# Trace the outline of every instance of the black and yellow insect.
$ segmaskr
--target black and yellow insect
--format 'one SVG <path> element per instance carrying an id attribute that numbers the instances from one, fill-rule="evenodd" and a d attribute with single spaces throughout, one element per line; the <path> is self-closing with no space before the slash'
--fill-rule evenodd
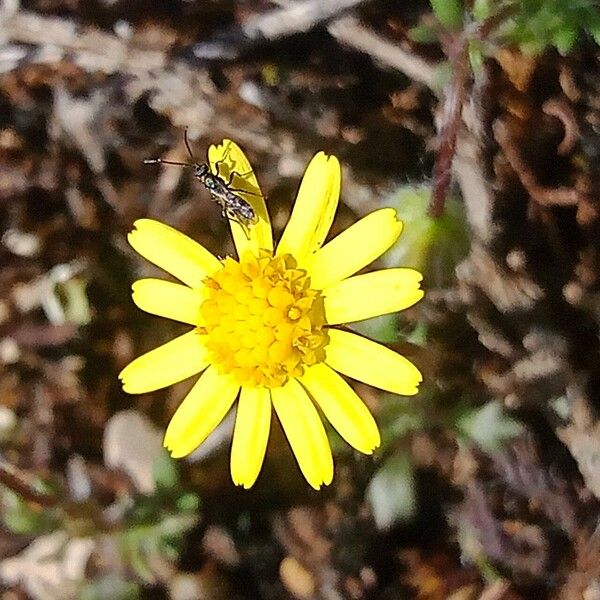
<path id="1" fill-rule="evenodd" d="M 195 159 L 191 150 L 186 130 L 184 134 L 184 142 L 191 159 L 191 163 L 164 160 L 160 158 L 143 160 L 145 164 L 166 164 L 193 168 L 195 177 L 209 192 L 212 200 L 220 206 L 224 217 L 236 222 L 247 232 L 248 228 L 256 223 L 257 215 L 251 204 L 241 197 L 239 193 L 257 195 L 247 190 L 239 190 L 231 187 L 233 179 L 236 175 L 240 177 L 246 176 L 233 171 L 230 172 L 229 180 L 227 182 L 219 176 L 212 173 L 208 164 L 204 163 L 198 163 Z"/>

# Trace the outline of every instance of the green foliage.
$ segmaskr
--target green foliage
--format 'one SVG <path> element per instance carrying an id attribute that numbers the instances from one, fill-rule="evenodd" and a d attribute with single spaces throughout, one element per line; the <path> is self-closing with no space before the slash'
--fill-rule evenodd
<path id="1" fill-rule="evenodd" d="M 427 44 L 436 43 L 438 40 L 438 32 L 434 27 L 423 24 L 414 27 L 409 30 L 409 35 L 410 39 L 417 43 Z"/>
<path id="2" fill-rule="evenodd" d="M 562 54 L 568 54 L 583 35 L 589 35 L 600 46 L 600 8 L 597 0 L 506 0 L 496 2 L 492 0 L 475 0 L 470 15 L 473 21 L 481 23 L 497 15 L 507 15 L 490 34 L 494 39 L 496 45 L 504 43 L 518 46 L 524 52 L 535 54 L 540 53 L 549 47 L 554 47 Z M 448 31 L 455 31 L 461 28 L 465 19 L 461 0 L 430 0 L 432 10 L 440 24 Z M 431 43 L 440 37 L 433 26 L 419 25 L 409 32 L 415 42 Z M 476 73 L 485 45 L 470 50 L 472 68 Z"/>
<path id="3" fill-rule="evenodd" d="M 184 534 L 197 523 L 197 501 L 179 513 L 161 511 L 151 501 L 146 503 L 138 501 L 134 509 L 132 519 L 122 531 L 116 534 L 116 538 L 123 562 L 128 565 L 138 578 L 144 582 L 153 583 L 155 579 L 154 566 L 165 561 L 172 563 L 177 561 L 181 553 Z M 187 494 L 188 500 L 193 494 Z"/>
<path id="4" fill-rule="evenodd" d="M 65 540 L 55 552 L 60 562 L 68 547 L 67 539 L 79 539 L 83 536 L 90 539 L 104 538 L 107 547 L 113 544 L 124 572 L 132 574 L 140 581 L 151 584 L 156 582 L 160 572 L 177 561 L 182 550 L 185 533 L 197 523 L 200 500 L 197 494 L 184 488 L 180 479 L 178 465 L 164 452 L 159 455 L 153 464 L 156 489 L 152 494 L 125 495 L 117 499 L 110 509 L 120 514 L 119 523 L 115 522 L 109 532 L 98 526 L 99 521 L 91 517 L 102 509 L 94 501 L 80 505 L 81 513 L 65 511 L 59 506 L 55 508 L 46 508 L 25 500 L 11 490 L 2 488 L 0 497 L 2 509 L 2 519 L 5 526 L 16 534 L 38 536 L 52 532 L 47 539 L 61 531 Z M 85 600 L 136 600 L 141 597 L 141 588 L 138 583 L 111 576 L 107 576 L 85 583 L 79 596 Z M 35 486 L 41 491 L 50 491 L 44 482 L 38 481 Z M 46 558 L 37 556 L 26 559 L 34 562 Z"/>
<path id="5" fill-rule="evenodd" d="M 39 535 L 53 530 L 57 524 L 58 520 L 53 510 L 41 507 L 36 504 L 27 501 L 11 490 L 7 488 L 2 488 L 2 494 L 1 498 L 2 508 L 2 520 L 5 526 L 14 533 L 20 535 Z M 47 488 L 40 483 L 39 487 L 41 491 L 47 491 Z"/>
<path id="6" fill-rule="evenodd" d="M 138 578 L 147 583 L 154 583 L 155 577 L 153 566 L 163 561 L 174 562 L 179 558 L 182 548 L 184 533 L 193 527 L 197 521 L 197 516 L 193 513 L 184 513 L 177 515 L 162 516 L 155 523 L 142 523 L 138 525 L 131 525 L 118 535 L 119 546 L 125 563 L 129 565 Z"/>
<path id="7" fill-rule="evenodd" d="M 469 60 L 472 72 L 475 74 L 481 73 L 483 68 L 484 60 L 484 55 L 485 49 L 483 44 L 478 40 L 474 40 L 469 43 L 468 50 Z"/>
<path id="8" fill-rule="evenodd" d="M 402 266 L 415 268 L 423 273 L 426 287 L 444 287 L 453 281 L 455 267 L 460 260 L 465 257 L 469 247 L 469 238 L 462 203 L 450 197 L 446 202 L 444 215 L 436 220 L 427 215 L 432 190 L 427 185 L 413 186 L 407 185 L 398 189 L 390 200 L 404 224 L 404 229 L 397 243 L 384 255 L 383 259 L 386 267 L 395 267 Z"/>
<path id="9" fill-rule="evenodd" d="M 463 14 L 464 12 L 461 0 L 430 0 L 433 12 L 440 23 L 447 29 L 461 29 L 463 22 Z"/>
<path id="10" fill-rule="evenodd" d="M 398 396 L 390 394 L 382 399 L 382 408 L 379 419 L 381 429 L 382 445 L 382 449 L 390 448 L 400 440 L 404 438 L 413 432 L 421 429 L 425 426 L 422 411 L 424 405 L 408 400 L 399 400 Z"/>
<path id="11" fill-rule="evenodd" d="M 458 429 L 467 437 L 475 442 L 483 449 L 489 452 L 497 451 L 505 442 L 521 433 L 523 428 L 521 424 L 506 413 L 502 404 L 497 401 L 491 401 L 479 409 L 470 411 L 458 420 Z"/>
<path id="12" fill-rule="evenodd" d="M 596 43 L 600 44 L 600 11 L 597 0 L 515 0 L 508 4 L 516 9 L 506 24 L 505 34 L 508 39 L 519 46 L 522 50 L 533 53 L 539 53 L 549 46 L 553 46 L 563 54 L 568 53 L 572 48 L 579 38 L 581 33 L 585 32 L 593 37 Z"/>
<path id="13" fill-rule="evenodd" d="M 178 466 L 176 461 L 172 459 L 166 450 L 162 450 L 154 462 L 153 467 L 153 474 L 156 485 L 159 490 L 170 490 L 176 488 L 180 481 Z"/>
<path id="14" fill-rule="evenodd" d="M 397 321 L 397 314 L 388 314 L 361 321 L 350 324 L 349 328 L 364 336 L 368 337 L 376 341 L 383 343 L 392 343 L 398 341 L 399 335 Z"/>
<path id="15" fill-rule="evenodd" d="M 63 308 L 66 321 L 80 326 L 88 324 L 91 320 L 91 310 L 87 295 L 87 286 L 86 282 L 79 278 L 72 278 L 65 282 L 56 286 L 55 292 L 62 301 Z"/>
<path id="16" fill-rule="evenodd" d="M 474 0 L 472 9 L 473 17 L 475 21 L 480 22 L 488 18 L 493 12 L 494 6 L 498 6 L 499 2 L 493 2 L 493 0 Z"/>
<path id="17" fill-rule="evenodd" d="M 181 494 L 177 499 L 176 504 L 177 510 L 183 512 L 194 512 L 198 510 L 200 506 L 200 499 L 198 495 L 194 493 L 190 492 Z"/>
<path id="18" fill-rule="evenodd" d="M 410 519 L 416 511 L 416 496 L 413 465 L 409 457 L 405 454 L 396 454 L 386 460 L 382 467 L 377 471 L 371 480 L 367 489 L 367 496 L 371 504 L 375 521 L 379 529 L 388 529 L 396 523 Z"/>
<path id="19" fill-rule="evenodd" d="M 125 563 L 129 565 L 138 578 L 151 584 L 154 580 L 153 565 L 160 561 L 176 562 L 179 557 L 185 533 L 197 523 L 200 499 L 197 494 L 183 489 L 180 478 L 178 464 L 163 451 L 154 462 L 153 467 L 156 490 L 154 494 L 137 496 L 126 516 L 123 530 L 117 534 L 119 546 Z"/>

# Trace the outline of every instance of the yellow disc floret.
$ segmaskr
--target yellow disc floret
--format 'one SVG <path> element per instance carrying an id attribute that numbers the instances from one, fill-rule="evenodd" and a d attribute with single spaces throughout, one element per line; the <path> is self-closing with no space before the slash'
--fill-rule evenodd
<path id="1" fill-rule="evenodd" d="M 329 340 L 325 326 L 324 305 L 321 292 L 310 288 L 310 279 L 305 270 L 298 268 L 295 259 L 289 254 L 273 257 L 265 252 L 258 257 L 247 254 L 240 263 L 230 258 L 224 259 L 223 268 L 205 280 L 205 298 L 200 309 L 202 325 L 198 329 L 212 362 L 220 373 L 231 374 L 244 386 L 262 386 L 271 388 L 282 386 L 291 377 L 301 377 L 305 367 L 324 360 L 324 349 Z"/>

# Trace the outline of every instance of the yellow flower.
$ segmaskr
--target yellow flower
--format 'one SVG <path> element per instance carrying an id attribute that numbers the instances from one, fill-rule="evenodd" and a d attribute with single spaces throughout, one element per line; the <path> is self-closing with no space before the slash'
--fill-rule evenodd
<path id="1" fill-rule="evenodd" d="M 275 250 L 265 202 L 246 156 L 234 142 L 225 139 L 219 146 L 211 146 L 208 157 L 212 172 L 228 181 L 233 174 L 232 187 L 253 206 L 259 220 L 246 231 L 237 222 L 229 221 L 239 259 L 221 260 L 187 236 L 155 220 L 140 219 L 127 239 L 138 253 L 182 282 L 175 283 L 158 279 L 140 279 L 133 284 L 133 301 L 144 311 L 194 326 L 190 331 L 137 358 L 119 374 L 125 391 L 133 394 L 154 391 L 202 373 L 173 416 L 163 442 L 174 458 L 186 456 L 201 444 L 226 415 L 239 396 L 231 453 L 231 475 L 235 484 L 249 488 L 254 484 L 262 465 L 269 434 L 273 406 L 305 478 L 316 490 L 333 479 L 332 453 L 317 407 L 346 441 L 357 450 L 368 455 L 381 443 L 378 428 L 368 408 L 338 372 L 356 380 L 402 395 L 415 395 L 422 376 L 412 362 L 379 344 L 335 326 L 405 309 L 422 298 L 421 275 L 413 269 L 395 268 L 358 275 L 353 275 L 389 249 L 403 230 L 393 209 L 385 208 L 368 215 L 324 245 L 338 205 L 341 175 L 337 157 L 318 152 L 306 169 L 289 222 Z"/>

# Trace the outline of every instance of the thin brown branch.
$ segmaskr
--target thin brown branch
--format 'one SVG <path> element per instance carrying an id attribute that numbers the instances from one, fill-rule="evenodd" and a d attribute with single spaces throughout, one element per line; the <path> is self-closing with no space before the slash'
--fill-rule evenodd
<path id="1" fill-rule="evenodd" d="M 0 483 L 13 491 L 23 499 L 43 507 L 50 508 L 57 506 L 60 500 L 54 495 L 39 491 L 34 486 L 23 473 L 20 472 L 14 467 L 5 461 L 0 461 Z"/>
<path id="2" fill-rule="evenodd" d="M 479 39 L 484 40 L 496 29 L 502 24 L 518 10 L 516 6 L 512 5 L 506 5 L 497 12 L 486 19 L 481 23 L 476 25 L 476 34 Z"/>
<path id="3" fill-rule="evenodd" d="M 433 177 L 432 196 L 428 211 L 429 217 L 438 218 L 442 216 L 452 174 L 452 165 L 456 152 L 456 144 L 458 133 L 462 123 L 462 109 L 465 99 L 470 76 L 470 71 L 467 41 L 460 41 L 457 47 L 451 51 L 450 61 L 453 68 L 452 78 L 444 96 L 443 105 L 442 122 L 438 138 L 439 144 L 433 169 Z"/>
<path id="4" fill-rule="evenodd" d="M 582 198 L 577 189 L 569 187 L 560 187 L 552 188 L 539 185 L 534 173 L 522 158 L 517 145 L 510 135 L 507 124 L 499 120 L 494 123 L 493 129 L 495 138 L 500 146 L 513 170 L 532 199 L 542 206 L 570 206 L 578 204 Z"/>

